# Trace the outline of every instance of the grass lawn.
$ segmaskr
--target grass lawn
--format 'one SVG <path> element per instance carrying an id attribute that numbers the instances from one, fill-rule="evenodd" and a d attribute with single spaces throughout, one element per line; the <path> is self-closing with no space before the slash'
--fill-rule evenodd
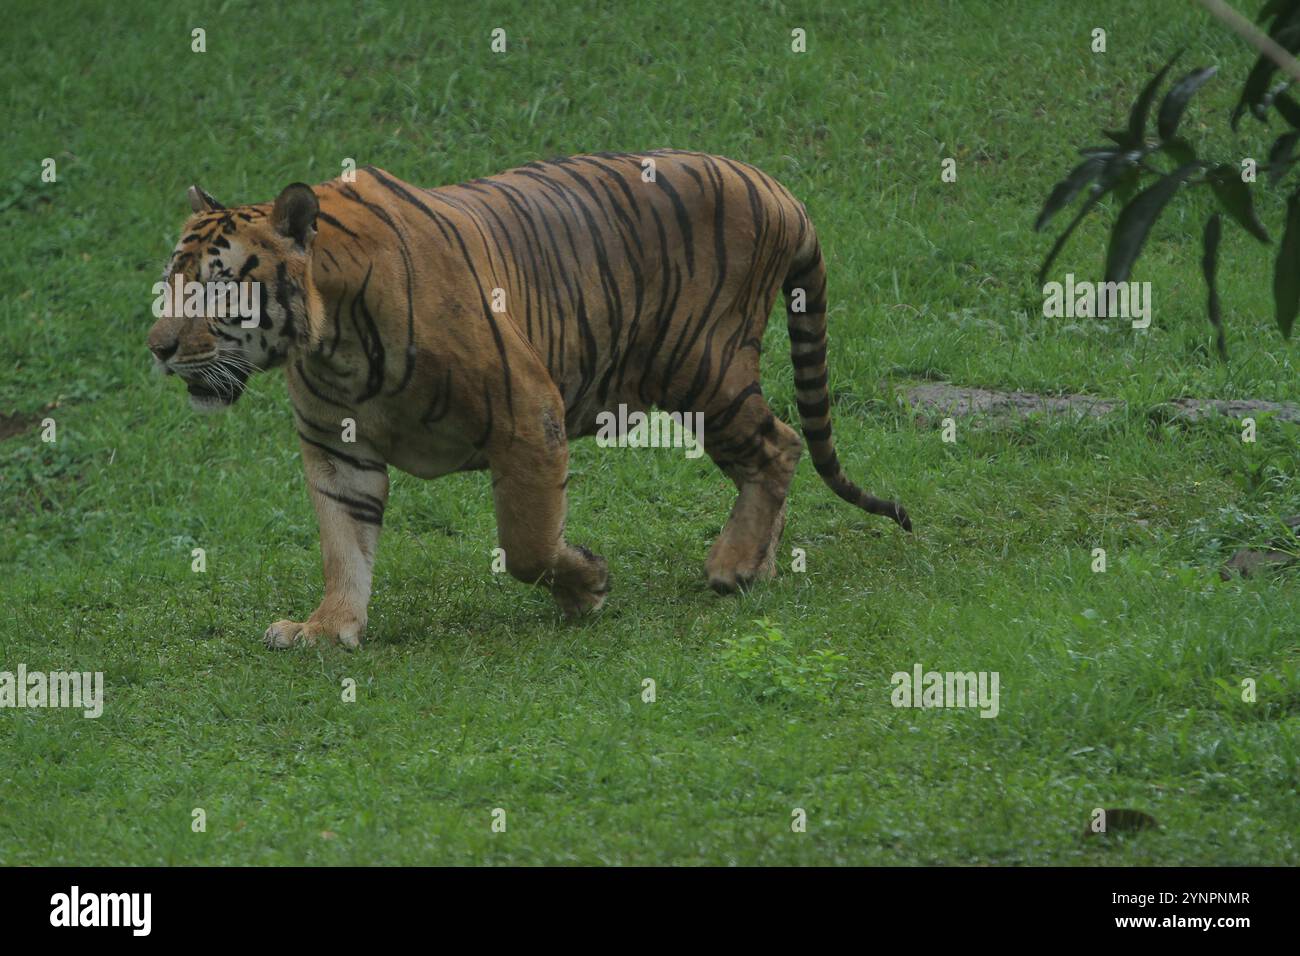
<path id="1" fill-rule="evenodd" d="M 0 412 L 14 434 L 0 442 L 0 669 L 103 671 L 106 701 L 97 721 L 66 710 L 0 709 L 0 864 L 673 864 L 1293 864 L 1300 861 L 1300 591 L 1294 571 L 1222 582 L 1216 570 L 1237 547 L 1265 544 L 1300 506 L 1298 426 L 1262 417 L 1252 444 L 1233 418 L 1173 421 L 1157 407 L 1175 397 L 1298 399 L 1300 354 L 1272 325 L 1271 252 L 1228 225 L 1219 268 L 1232 362 L 1215 359 L 1198 263 L 1208 196 L 1187 197 L 1156 226 L 1134 276 L 1154 288 L 1153 327 L 1141 333 L 1122 321 L 1045 319 L 1035 272 L 1053 237 L 1029 229 L 1043 197 L 1103 127 L 1119 126 L 1144 80 L 1180 45 L 1185 67 L 1218 62 L 1222 73 L 1195 99 L 1184 130 L 1220 157 L 1264 156 L 1272 136 L 1248 118 L 1234 139 L 1224 123 L 1252 55 L 1186 0 L 843 3 L 830 5 L 656 3 L 228 4 L 179 16 L 168 5 L 15 2 L 0 40 L 0 81 L 9 99 L 0 190 Z M 830 362 L 839 457 L 856 482 L 909 508 L 914 536 L 837 501 L 804 459 L 794 485 L 779 579 L 737 599 L 710 593 L 701 568 L 733 500 L 731 485 L 705 458 L 574 444 L 568 537 L 608 556 L 615 586 L 605 611 L 584 625 L 565 626 L 548 595 L 490 572 L 496 527 L 485 473 L 424 482 L 396 473 L 376 568 L 367 647 L 267 652 L 259 638 L 272 620 L 309 614 L 321 594 L 318 541 L 282 375 L 261 376 L 227 416 L 194 416 L 177 381 L 149 375 L 150 290 L 186 216 L 185 189 L 195 181 L 226 203 L 270 200 L 288 182 L 332 179 L 349 157 L 425 185 L 453 182 L 565 153 L 662 147 L 695 148 L 750 161 L 783 181 L 808 205 L 830 267 Z M 897 387 L 932 377 L 972 386 L 1122 398 L 1126 410 L 1103 418 L 958 425 L 956 442 L 894 398 Z M 892 707 L 891 674 L 924 670 L 998 672 L 1000 712 Z M 1078 233 L 1052 272 L 1099 278 L 1113 206 Z M 795 415 L 786 332 L 778 316 L 768 329 L 764 383 L 777 414 Z M 1157 817 L 1160 830 L 1082 838 L 1094 807 L 1134 807 Z M 1283 192 L 1260 189 L 1263 218 L 1276 230 Z M 1107 29 L 1108 53 L 1090 52 L 1092 28 Z M 807 30 L 808 53 L 790 52 L 794 27 Z M 495 27 L 507 30 L 507 53 L 490 52 Z M 191 53 L 191 29 L 206 30 L 206 53 Z M 57 183 L 40 181 L 45 157 L 57 161 Z M 957 182 L 940 182 L 946 157 L 957 159 Z M 44 417 L 56 420 L 57 442 L 40 441 Z M 205 549 L 206 573 L 191 571 L 191 549 Z"/>

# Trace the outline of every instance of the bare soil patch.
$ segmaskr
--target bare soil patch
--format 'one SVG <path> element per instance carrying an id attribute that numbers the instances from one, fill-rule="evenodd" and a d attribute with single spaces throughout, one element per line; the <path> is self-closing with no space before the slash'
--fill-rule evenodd
<path id="1" fill-rule="evenodd" d="M 906 387 L 903 392 L 910 404 L 921 410 L 957 416 L 1021 417 L 1044 413 L 1069 413 L 1098 417 L 1123 408 L 1124 401 L 1079 394 L 1049 396 L 1028 392 L 962 387 L 943 382 L 927 382 Z M 1167 402 L 1182 416 L 1193 421 L 1214 415 L 1237 417 L 1270 413 L 1285 421 L 1300 422 L 1300 404 L 1257 400 L 1230 400 L 1179 398 Z"/>

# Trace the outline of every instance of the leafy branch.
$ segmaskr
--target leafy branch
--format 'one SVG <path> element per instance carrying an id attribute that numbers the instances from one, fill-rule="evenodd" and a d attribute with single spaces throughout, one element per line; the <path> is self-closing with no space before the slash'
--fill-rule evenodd
<path id="1" fill-rule="evenodd" d="M 1126 282 L 1154 223 L 1177 195 L 1189 188 L 1208 187 L 1219 209 L 1208 218 L 1203 231 L 1202 272 L 1208 288 L 1207 312 L 1217 334 L 1216 349 L 1226 360 L 1227 350 L 1217 286 L 1218 258 L 1223 213 L 1263 245 L 1271 244 L 1270 235 L 1256 213 L 1252 190 L 1256 173 L 1266 173 L 1270 186 L 1282 184 L 1300 159 L 1300 103 L 1289 94 L 1290 79 L 1279 80 L 1276 54 L 1261 53 L 1246 78 L 1229 123 L 1234 131 L 1245 112 L 1266 124 L 1274 111 L 1292 128 L 1275 139 L 1264 164 L 1220 162 L 1199 158 L 1193 145 L 1177 132 L 1193 96 L 1217 73 L 1217 67 L 1197 67 L 1174 81 L 1160 101 L 1155 118 L 1154 140 L 1148 136 L 1152 108 L 1166 78 L 1182 53 L 1176 54 L 1144 87 L 1131 108 L 1125 129 L 1103 131 L 1110 144 L 1079 149 L 1083 160 L 1052 188 L 1034 224 L 1036 232 L 1086 191 L 1082 204 L 1050 249 L 1039 272 L 1040 286 L 1073 232 L 1107 195 L 1115 195 L 1122 207 L 1111 230 L 1105 263 L 1106 282 Z M 1300 307 L 1300 189 L 1299 185 L 1289 194 L 1274 271 L 1273 290 L 1276 320 L 1283 337 L 1289 339 Z M 1257 20 L 1268 23 L 1267 38 L 1289 55 L 1300 51 L 1300 0 L 1267 0 Z"/>

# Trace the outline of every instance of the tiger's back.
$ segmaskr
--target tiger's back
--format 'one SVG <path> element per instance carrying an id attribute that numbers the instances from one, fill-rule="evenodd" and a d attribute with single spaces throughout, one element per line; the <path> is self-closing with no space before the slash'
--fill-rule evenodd
<path id="1" fill-rule="evenodd" d="M 399 247 L 394 261 L 412 272 L 414 323 L 438 332 L 436 349 L 447 349 L 449 335 L 481 344 L 465 323 L 467 316 L 505 316 L 535 349 L 562 395 L 569 438 L 592 433 L 598 413 L 617 406 L 692 411 L 714 399 L 721 383 L 717 374 L 746 352 L 757 356 L 768 316 L 791 263 L 813 233 L 804 208 L 781 185 L 754 168 L 731 160 L 679 150 L 640 154 L 596 154 L 528 164 L 495 176 L 435 189 L 416 188 L 377 168 L 362 167 L 353 185 L 337 180 L 319 187 L 325 220 L 320 241 L 342 245 L 350 255 L 316 259 L 318 286 L 336 285 L 341 296 L 348 297 L 363 283 L 373 259 L 375 234 Z M 385 363 L 371 370 L 375 379 L 402 381 L 405 356 L 387 349 Z M 421 313 L 420 299 L 434 299 L 440 304 Z M 490 400 L 505 401 L 505 378 Z M 353 266 L 338 284 L 338 262 Z M 402 288 L 409 277 L 390 276 Z"/>

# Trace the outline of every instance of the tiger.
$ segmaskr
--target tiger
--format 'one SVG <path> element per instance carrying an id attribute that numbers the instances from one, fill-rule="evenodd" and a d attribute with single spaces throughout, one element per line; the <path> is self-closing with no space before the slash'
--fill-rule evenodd
<path id="1" fill-rule="evenodd" d="M 501 557 L 513 578 L 548 589 L 567 619 L 601 609 L 611 588 L 607 559 L 565 539 L 569 441 L 594 434 L 603 414 L 617 408 L 700 415 L 704 450 L 736 487 L 734 505 L 704 564 L 708 584 L 719 593 L 737 592 L 774 577 L 790 487 L 806 439 L 815 471 L 839 498 L 912 531 L 911 519 L 899 503 L 871 496 L 845 477 L 832 438 L 827 362 L 827 266 L 806 208 L 783 185 L 750 164 L 698 152 L 664 149 L 640 153 L 603 152 L 529 163 L 496 175 L 432 189 L 414 186 L 375 166 L 362 166 L 317 186 L 291 182 L 270 202 L 226 207 L 196 185 L 187 190 L 191 213 L 166 265 L 163 281 L 253 283 L 260 307 L 256 322 L 222 313 L 162 314 L 147 336 L 155 370 L 183 380 L 195 410 L 224 410 L 239 400 L 254 372 L 284 368 L 309 496 L 319 524 L 324 597 L 305 621 L 277 620 L 263 634 L 269 648 L 328 642 L 356 649 L 365 635 L 376 551 L 388 499 L 390 466 L 425 480 L 466 470 L 489 470 Z M 779 291 L 784 294 L 801 436 L 772 412 L 758 380 L 762 339 Z"/>

